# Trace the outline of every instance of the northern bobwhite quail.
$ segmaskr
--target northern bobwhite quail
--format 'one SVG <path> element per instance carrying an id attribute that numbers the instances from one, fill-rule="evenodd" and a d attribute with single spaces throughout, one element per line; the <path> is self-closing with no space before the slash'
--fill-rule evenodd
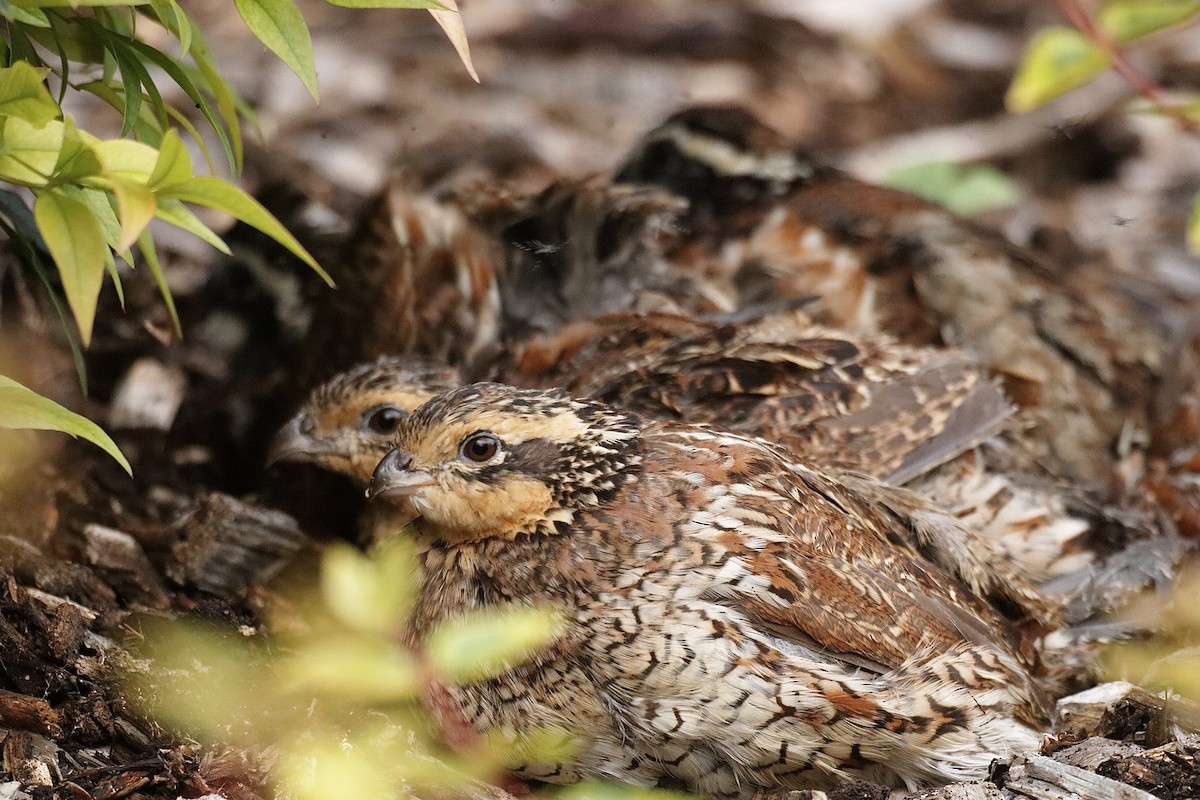
<path id="1" fill-rule="evenodd" d="M 893 545 L 907 522 L 829 475 L 796 463 L 781 448 L 720 429 L 640 419 L 597 402 L 494 384 L 474 384 L 434 398 L 400 423 L 393 449 L 375 470 L 369 493 L 410 519 L 424 573 L 410 633 L 416 637 L 455 614 L 471 609 L 536 604 L 555 608 L 563 618 L 560 633 L 548 650 L 494 678 L 450 690 L 472 725 L 519 743 L 539 728 L 566 730 L 576 741 L 575 755 L 511 765 L 520 776 L 558 783 L 608 776 L 641 785 L 671 780 L 713 797 L 748 797 L 758 789 L 821 786 L 857 777 L 910 786 L 983 777 L 993 759 L 1036 746 L 1046 709 L 1004 620 L 964 586 Z"/>
<path id="2" fill-rule="evenodd" d="M 819 296 L 820 321 L 851 330 L 887 332 L 905 342 L 917 344 L 955 343 L 968 348 L 1004 382 L 1009 395 L 1032 414 L 1037 424 L 1031 441 L 1066 478 L 1113 485 L 1116 444 L 1131 423 L 1144 430 L 1152 424 L 1151 377 L 1163 368 L 1164 343 L 1156 321 L 1139 314 L 1136 305 L 1089 269 L 1072 271 L 910 194 L 862 182 L 809 158 L 746 111 L 732 107 L 698 107 L 679 112 L 643 139 L 616 173 L 617 180 L 664 187 L 689 200 L 689 211 L 680 218 L 669 256 L 680 269 L 692 270 L 737 294 L 739 305 L 769 298 Z"/>

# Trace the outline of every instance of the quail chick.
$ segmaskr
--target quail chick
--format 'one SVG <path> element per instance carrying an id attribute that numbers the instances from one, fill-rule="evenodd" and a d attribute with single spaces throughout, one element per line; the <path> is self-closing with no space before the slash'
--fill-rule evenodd
<path id="1" fill-rule="evenodd" d="M 576 755 L 568 760 L 533 760 L 512 766 L 522 776 L 561 784 L 588 777 L 612 777 L 643 785 L 669 780 L 713 797 L 748 797 L 758 789 L 821 786 L 858 777 L 910 786 L 984 777 L 991 761 L 1037 745 L 1046 709 L 1004 620 L 964 586 L 893 545 L 906 522 L 829 475 L 796 463 L 780 448 L 733 432 L 637 418 L 597 402 L 494 384 L 474 384 L 432 399 L 399 424 L 394 448 L 376 468 L 369 493 L 416 519 L 411 528 L 425 570 L 412 622 L 414 636 L 465 610 L 509 605 L 545 604 L 562 614 L 562 629 L 552 647 L 497 677 L 451 690 L 476 728 L 521 742 L 538 728 L 566 729 L 577 741 Z"/>
<path id="2" fill-rule="evenodd" d="M 1131 303 L 1088 271 L 1073 273 L 910 194 L 865 183 L 810 159 L 747 112 L 731 107 L 700 107 L 679 112 L 643 139 L 616 174 L 618 180 L 665 187 L 690 200 L 670 256 L 678 268 L 697 271 L 737 293 L 741 304 L 766 298 L 819 296 L 822 320 L 842 329 L 884 331 L 913 344 L 956 343 L 970 348 L 1004 382 L 1007 393 L 1034 416 L 1037 431 L 1027 441 L 1066 478 L 1112 485 L 1116 444 L 1131 419 L 1145 430 L 1150 377 L 1162 367 L 1162 345 L 1152 323 L 1129 324 L 1139 315 Z"/>
<path id="3" fill-rule="evenodd" d="M 327 470 L 345 475 L 364 488 L 380 459 L 390 449 L 387 445 L 401 420 L 433 396 L 460 386 L 462 382 L 455 369 L 406 356 L 384 356 L 341 373 L 315 389 L 300 408 L 278 432 L 271 443 L 267 458 L 268 465 L 284 461 L 313 463 Z"/>

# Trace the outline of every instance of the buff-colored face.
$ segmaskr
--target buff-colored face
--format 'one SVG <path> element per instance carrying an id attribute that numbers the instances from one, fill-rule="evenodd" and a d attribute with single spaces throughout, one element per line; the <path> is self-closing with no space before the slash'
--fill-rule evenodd
<path id="1" fill-rule="evenodd" d="M 574 511 L 563 499 L 603 477 L 600 470 L 588 467 L 597 452 L 614 452 L 635 433 L 625 429 L 608 432 L 586 416 L 590 405 L 536 392 L 525 392 L 495 385 L 479 385 L 438 397 L 400 425 L 393 448 L 375 471 L 369 494 L 397 504 L 422 518 L 427 529 L 448 540 L 469 541 L 491 536 L 511 536 L 572 521 Z M 605 438 L 611 439 L 612 449 L 603 447 Z"/>
<path id="2" fill-rule="evenodd" d="M 412 370 L 395 360 L 383 360 L 340 375 L 316 390 L 298 413 L 280 430 L 272 444 L 267 462 L 300 461 L 314 463 L 326 469 L 348 476 L 365 488 L 377 464 L 393 445 L 392 440 L 401 421 L 424 402 L 454 385 L 453 376 L 447 371 Z"/>

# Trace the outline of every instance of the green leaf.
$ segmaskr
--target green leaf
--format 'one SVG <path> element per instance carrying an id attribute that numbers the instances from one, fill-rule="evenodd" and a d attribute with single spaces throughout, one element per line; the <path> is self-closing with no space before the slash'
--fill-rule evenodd
<path id="1" fill-rule="evenodd" d="M 64 123 L 55 120 L 36 127 L 18 117 L 2 117 L 0 121 L 0 180 L 33 187 L 44 186 L 53 172 L 63 145 Z"/>
<path id="2" fill-rule="evenodd" d="M 481 82 L 473 64 L 461 16 L 457 8 L 456 0 L 444 0 L 446 10 L 431 10 L 430 13 L 447 36 L 471 78 L 477 83 Z"/>
<path id="3" fill-rule="evenodd" d="M 349 546 L 330 547 L 323 557 L 321 575 L 321 588 L 326 607 L 339 621 L 355 630 L 386 636 L 394 635 L 406 617 L 414 599 L 418 579 L 415 559 L 410 556 L 406 565 L 384 570 L 377 561 L 364 556 Z"/>
<path id="4" fill-rule="evenodd" d="M 169 313 L 176 335 L 182 339 L 183 331 L 173 297 L 161 266 L 151 232 L 146 228 L 138 238 L 139 250 L 147 267 L 154 279 Z"/>
<path id="5" fill-rule="evenodd" d="M 85 347 L 90 341 L 96 306 L 109 251 L 100 223 L 87 205 L 54 188 L 40 193 L 34 205 L 34 214 L 40 231 L 56 263 L 68 301 Z"/>
<path id="6" fill-rule="evenodd" d="M 44 85 L 44 80 L 50 69 L 34 67 L 23 61 L 18 61 L 10 67 L 0 69 L 0 115 L 17 116 L 36 127 L 60 116 L 61 110 Z"/>
<path id="7" fill-rule="evenodd" d="M 199 73 L 206 81 L 216 101 L 217 106 L 229 129 L 229 137 L 233 150 L 235 163 L 234 174 L 240 174 L 243 166 L 243 146 L 239 115 L 239 98 L 221 74 L 215 64 L 207 43 L 199 29 L 192 21 L 192 55 Z M 241 113 L 253 120 L 252 113 L 248 108 Z M 203 142 L 202 138 L 196 137 L 199 142 Z"/>
<path id="8" fill-rule="evenodd" d="M 157 212 L 157 204 L 153 192 L 144 185 L 119 179 L 112 179 L 113 193 L 117 201 L 120 229 L 115 251 L 123 253 L 130 249 L 139 238 Z"/>
<path id="9" fill-rule="evenodd" d="M 501 611 L 495 610 L 476 611 L 447 621 L 432 631 L 427 640 L 427 653 L 437 675 L 456 682 L 469 682 L 495 675 L 507 667 L 523 661 L 553 640 L 559 628 L 557 615 L 548 608 L 513 608 Z"/>
<path id="10" fill-rule="evenodd" d="M 1168 27 L 1182 23 L 1200 14 L 1200 0 L 1111 0 L 1098 11 L 1096 19 L 1101 28 L 1121 42 L 1127 42 Z"/>
<path id="11" fill-rule="evenodd" d="M 190 21 L 183 10 L 175 0 L 150 0 L 154 18 L 179 40 L 181 55 L 185 56 L 189 54 L 191 43 L 191 35 L 192 29 Z"/>
<path id="12" fill-rule="evenodd" d="M 230 255 L 231 251 L 225 242 L 215 233 L 198 219 L 193 213 L 177 200 L 165 198 L 160 195 L 157 199 L 158 206 L 157 217 L 196 236 L 225 255 Z"/>
<path id="13" fill-rule="evenodd" d="M 53 172 L 55 182 L 73 182 L 101 174 L 103 169 L 98 157 L 76 127 L 73 121 L 69 117 L 64 120 L 62 145 Z"/>
<path id="14" fill-rule="evenodd" d="M 154 167 L 146 183 L 152 189 L 158 191 L 182 186 L 193 178 L 193 167 L 189 156 L 178 134 L 174 130 L 170 130 L 164 135 Z"/>
<path id="15" fill-rule="evenodd" d="M 1011 111 L 1020 113 L 1033 109 L 1064 93 L 1085 83 L 1109 66 L 1108 59 L 1100 49 L 1075 28 L 1052 27 L 1041 30 L 1029 44 L 1006 95 L 1006 105 Z"/>
<path id="16" fill-rule="evenodd" d="M 1020 190 L 1016 183 L 1001 171 L 989 165 L 961 165 L 949 162 L 933 162 L 901 168 L 887 176 L 884 183 L 888 186 L 910 192 L 964 216 L 970 216 L 994 209 L 1012 207 L 1020 198 Z"/>
<path id="17" fill-rule="evenodd" d="M 318 100 L 317 80 L 311 38 L 303 17 L 292 0 L 235 0 L 235 6 L 246 25 L 262 43 L 278 56 L 299 78 L 314 100 Z"/>
<path id="18" fill-rule="evenodd" d="M 2 14 L 5 18 L 15 22 L 42 28 L 46 28 L 50 27 L 50 22 L 45 13 L 36 8 L 22 8 L 14 4 L 10 3 L 3 9 Z"/>
<path id="19" fill-rule="evenodd" d="M 332 280 L 307 251 L 265 208 L 249 195 L 233 184 L 213 177 L 198 176 L 182 186 L 161 190 L 164 196 L 224 211 L 274 239 L 316 271 L 329 285 L 333 285 Z"/>
<path id="20" fill-rule="evenodd" d="M 130 40 L 130 45 L 146 60 L 156 65 L 170 76 L 199 108 L 201 112 L 209 122 L 225 149 L 230 169 L 236 172 L 241 161 L 236 157 L 230 131 L 222 124 L 222 120 L 203 93 L 187 74 L 180 64 L 166 54 L 150 46 L 135 40 Z"/>
<path id="21" fill-rule="evenodd" d="M 320 637 L 315 637 L 282 665 L 280 677 L 285 691 L 315 693 L 363 704 L 377 704 L 412 698 L 418 692 L 420 673 L 411 653 L 387 638 L 378 635 L 368 636 L 326 633 Z"/>
<path id="22" fill-rule="evenodd" d="M 1200 193 L 1198 193 L 1194 199 L 1192 208 L 1187 223 L 1187 240 L 1189 248 L 1194 254 L 1200 255 Z"/>
<path id="23" fill-rule="evenodd" d="M 36 393 L 13 380 L 0 374 L 0 427 L 14 429 L 27 429 L 59 431 L 84 439 L 98 446 L 115 459 L 128 474 L 132 475 L 131 466 L 116 444 L 99 426 L 87 419 Z"/>

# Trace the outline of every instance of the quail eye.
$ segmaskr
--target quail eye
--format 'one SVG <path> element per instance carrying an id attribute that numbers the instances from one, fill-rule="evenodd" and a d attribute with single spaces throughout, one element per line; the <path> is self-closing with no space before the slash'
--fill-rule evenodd
<path id="1" fill-rule="evenodd" d="M 391 405 L 383 405 L 370 410 L 365 417 L 366 425 L 374 432 L 382 434 L 390 434 L 395 432 L 401 420 L 407 416 L 403 410 Z"/>
<path id="2" fill-rule="evenodd" d="M 502 443 L 498 437 L 489 433 L 475 433 L 464 439 L 460 447 L 461 456 L 474 463 L 484 463 L 493 460 L 500 450 Z"/>

